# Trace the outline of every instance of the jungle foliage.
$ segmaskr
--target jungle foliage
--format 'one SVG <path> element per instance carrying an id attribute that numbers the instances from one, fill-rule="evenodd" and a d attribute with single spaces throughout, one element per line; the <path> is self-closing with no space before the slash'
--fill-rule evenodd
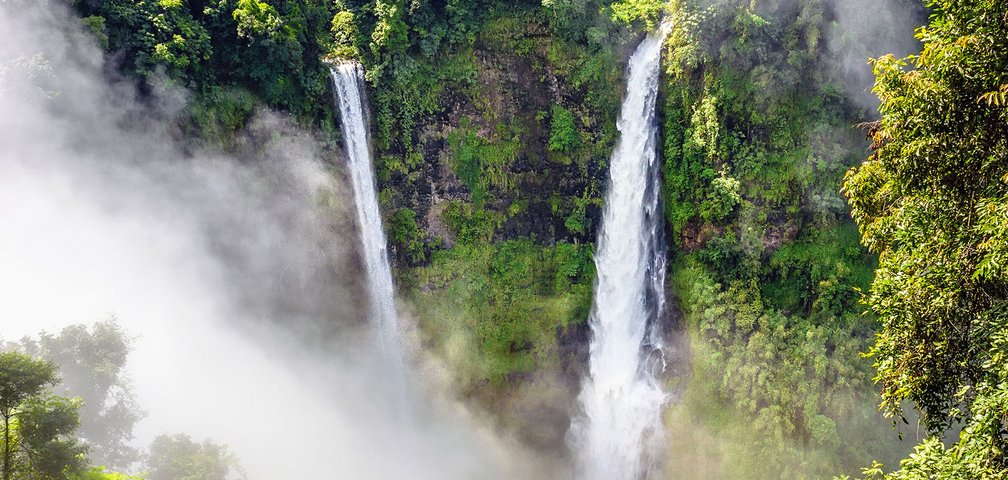
<path id="1" fill-rule="evenodd" d="M 146 90 L 166 78 L 195 92 L 190 122 L 205 128 L 195 133 L 208 134 L 208 128 L 224 129 L 206 140 L 224 142 L 250 119 L 247 91 L 268 105 L 291 112 L 303 121 L 331 130 L 332 120 L 328 69 L 320 62 L 331 46 L 332 2 L 325 0 L 267 2 L 260 0 L 231 0 L 215 1 L 193 0 L 69 0 L 84 19 L 85 26 L 94 33 L 122 73 L 134 79 Z"/>
<path id="2" fill-rule="evenodd" d="M 58 381 L 55 365 L 17 352 L 1 352 L 0 357 L 0 419 L 3 429 L 0 445 L 2 449 L 2 475 L 4 480 L 33 478 L 56 479 L 68 478 L 66 473 L 84 472 L 85 467 L 83 459 L 86 448 L 73 434 L 79 423 L 77 412 L 80 401 L 52 395 L 47 389 Z"/>
<path id="3" fill-rule="evenodd" d="M 845 95 L 842 76 L 832 66 L 839 46 L 827 40 L 838 26 L 832 2 L 778 2 L 672 2 L 673 30 L 668 40 L 663 113 L 665 214 L 675 242 L 674 282 L 692 340 L 693 373 L 683 402 L 671 416 L 707 418 L 715 434 L 749 446 L 732 453 L 740 469 L 727 468 L 711 474 L 724 479 L 750 474 L 762 478 L 809 478 L 856 470 L 872 458 L 898 458 L 900 451 L 895 432 L 886 437 L 884 421 L 872 414 L 871 367 L 860 355 L 869 345 L 875 318 L 862 316 L 858 292 L 869 289 L 876 261 L 862 246 L 839 189 L 847 169 L 859 163 L 866 144 L 855 126 L 870 115 Z M 689 398 L 716 398 L 721 411 L 731 412 L 754 423 L 759 438 L 738 438 L 741 430 L 721 425 L 709 406 Z M 843 440 L 854 435 L 866 441 L 854 444 Z"/>
<path id="4" fill-rule="evenodd" d="M 139 452 L 129 445 L 135 423 L 143 416 L 133 397 L 132 387 L 124 372 L 130 340 L 115 321 L 109 320 L 91 326 L 75 325 L 66 328 L 55 334 L 44 332 L 36 338 L 27 338 L 10 346 L 58 365 L 60 380 L 52 390 L 66 397 L 88 399 L 79 405 L 80 424 L 76 433 L 87 446 L 89 458 L 99 464 L 115 468 L 124 468 L 139 458 Z"/>
<path id="5" fill-rule="evenodd" d="M 27 337 L 15 342 L 0 342 L 0 450 L 3 454 L 0 472 L 5 480 L 173 480 L 185 478 L 208 480 L 226 480 L 233 472 L 242 473 L 237 458 L 224 446 L 208 441 L 196 442 L 183 434 L 161 435 L 143 452 L 131 447 L 133 425 L 144 415 L 138 408 L 133 397 L 131 384 L 123 374 L 132 339 L 113 319 L 89 325 L 71 325 L 56 333 L 42 332 L 36 337 Z M 105 468 L 122 471 L 135 469 L 138 465 L 143 467 L 143 474 L 135 476 L 118 473 Z"/>
<path id="6" fill-rule="evenodd" d="M 868 478 L 905 479 L 1008 478 L 1005 419 L 1008 414 L 1008 365 L 1005 354 L 1008 346 L 1008 242 L 1008 107 L 1001 92 L 1008 91 L 1008 5 L 999 1 L 963 1 L 938 0 L 929 2 L 934 11 L 930 24 L 917 32 L 924 49 L 906 60 L 888 56 L 875 60 L 876 92 L 881 101 L 881 119 L 871 130 L 874 153 L 865 163 L 849 171 L 844 186 L 865 245 L 879 255 L 879 268 L 866 301 L 882 324 L 871 351 L 886 414 L 900 420 L 908 403 L 916 407 L 930 436 L 888 476 L 878 464 L 865 472 Z M 955 427 L 962 428 L 958 438 L 941 439 Z"/>

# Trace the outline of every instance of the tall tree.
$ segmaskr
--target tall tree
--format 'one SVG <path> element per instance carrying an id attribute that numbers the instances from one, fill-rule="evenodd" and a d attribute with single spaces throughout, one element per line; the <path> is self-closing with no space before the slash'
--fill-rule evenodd
<path id="1" fill-rule="evenodd" d="M 886 478 L 1008 478 L 1006 419 L 1008 415 L 1008 158 L 1008 4 L 1002 0 L 930 0 L 934 12 L 930 26 L 917 30 L 924 51 L 901 61 L 889 55 L 875 61 L 876 93 L 881 101 L 881 121 L 871 129 L 874 153 L 865 163 L 849 172 L 844 187 L 866 246 L 879 255 L 879 267 L 867 301 L 882 323 L 873 350 L 884 411 L 895 417 L 902 417 L 905 401 L 913 401 L 932 437 L 917 447 L 916 454 L 902 463 L 902 468 Z M 965 424 L 959 441 L 946 448 L 939 438 L 955 424 Z M 883 477 L 877 466 L 868 472 L 874 478 Z"/>
<path id="2" fill-rule="evenodd" d="M 133 396 L 132 386 L 125 372 L 125 366 L 130 349 L 130 339 L 122 328 L 113 319 L 88 326 L 81 324 L 68 326 L 57 334 L 42 332 L 37 339 L 23 339 L 20 346 L 27 353 L 50 361 L 57 365 L 61 380 L 55 391 L 61 395 L 83 399 L 80 409 L 81 426 L 78 433 L 89 445 L 89 457 L 98 464 L 116 468 L 123 468 L 138 459 L 138 452 L 128 444 L 133 437 L 133 426 L 143 416 Z"/>
<path id="3" fill-rule="evenodd" d="M 26 403 L 30 400 L 41 396 L 47 387 L 57 382 L 56 367 L 51 363 L 16 352 L 2 352 L 0 356 L 0 419 L 3 423 L 3 461 L 2 468 L 3 480 L 11 480 L 15 470 L 15 458 L 19 444 L 16 430 L 17 420 L 27 413 Z"/>
<path id="4" fill-rule="evenodd" d="M 18 422 L 18 434 L 21 453 L 21 463 L 24 473 L 21 478 L 35 480 L 66 480 L 73 479 L 85 469 L 87 448 L 77 435 L 80 419 L 78 412 L 81 405 L 80 399 L 70 399 L 49 394 L 44 394 L 25 401 Z"/>
<path id="5" fill-rule="evenodd" d="M 11 480 L 14 469 L 14 456 L 17 443 L 13 430 L 16 418 L 23 412 L 22 407 L 26 401 L 41 394 L 47 386 L 55 383 L 57 379 L 54 365 L 16 352 L 5 352 L 0 354 L 0 418 L 3 422 L 3 480 Z"/>

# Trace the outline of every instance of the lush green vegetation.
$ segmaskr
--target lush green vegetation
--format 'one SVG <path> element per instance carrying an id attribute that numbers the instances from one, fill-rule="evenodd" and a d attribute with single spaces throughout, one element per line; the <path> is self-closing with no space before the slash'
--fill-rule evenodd
<path id="1" fill-rule="evenodd" d="M 143 416 L 132 395 L 132 388 L 123 371 L 130 348 L 129 339 L 116 323 L 108 321 L 96 324 L 89 328 L 83 325 L 76 325 L 65 328 L 57 334 L 43 333 L 37 338 L 26 338 L 16 345 L 18 349 L 51 362 L 58 366 L 61 379 L 54 391 L 66 396 L 88 399 L 79 406 L 80 425 L 76 433 L 87 444 L 89 457 L 100 464 L 115 468 L 122 468 L 137 459 L 138 452 L 128 445 L 135 423 Z"/>
<path id="2" fill-rule="evenodd" d="M 1008 365 L 1005 354 L 1008 338 L 1008 279 L 1005 260 L 1008 221 L 1008 107 L 1004 94 L 1008 89 L 1008 5 L 998 1 L 959 2 L 940 0 L 931 3 L 935 13 L 929 26 L 917 32 L 924 48 L 920 54 L 902 60 L 889 56 L 874 61 L 882 120 L 872 128 L 874 154 L 862 165 L 850 171 L 844 186 L 866 245 L 880 256 L 880 264 L 867 301 L 882 327 L 871 350 L 886 414 L 901 419 L 908 401 L 915 405 L 930 436 L 895 472 L 885 476 L 879 465 L 865 472 L 869 478 L 908 479 L 1008 478 L 1005 420 L 1008 410 Z M 962 427 L 959 437 L 943 445 L 942 436 L 958 425 Z"/>
<path id="3" fill-rule="evenodd" d="M 450 250 L 437 252 L 431 266 L 416 271 L 417 308 L 423 311 L 421 318 L 423 335 L 451 361 L 456 373 L 466 385 L 480 385 L 487 382 L 498 386 L 510 377 L 558 366 L 557 335 L 559 330 L 584 321 L 591 303 L 591 288 L 594 272 L 590 246 L 561 243 L 553 247 L 543 247 L 526 238 L 493 244 L 460 245 Z"/>
<path id="4" fill-rule="evenodd" d="M 77 472 L 84 471 L 83 454 L 86 448 L 72 435 L 79 423 L 77 412 L 80 402 L 48 394 L 47 387 L 57 383 L 56 368 L 53 364 L 15 352 L 0 353 L 0 417 L 3 423 L 2 448 L 3 452 L 2 465 L 3 479 L 30 478 L 37 475 L 43 478 L 60 478 L 64 471 Z"/>
<path id="5" fill-rule="evenodd" d="M 857 291 L 868 290 L 876 261 L 862 246 L 839 189 L 846 170 L 860 162 L 865 143 L 853 126 L 867 115 L 844 95 L 843 79 L 830 68 L 836 54 L 824 39 L 836 27 L 829 2 L 724 2 L 700 7 L 690 2 L 673 2 L 674 26 L 666 59 L 664 120 L 665 196 L 666 217 L 675 243 L 674 285 L 687 320 L 692 347 L 692 375 L 681 403 L 669 414 L 678 420 L 703 427 L 735 465 L 707 472 L 715 478 L 814 478 L 857 469 L 871 459 L 899 455 L 894 432 L 886 441 L 885 427 L 873 413 L 869 363 L 862 359 L 874 328 L 874 318 L 863 316 Z M 754 428 L 725 428 L 723 422 L 744 419 Z M 714 463 L 724 460 L 708 452 Z"/>
<path id="6" fill-rule="evenodd" d="M 2 452 L 1 474 L 4 480 L 173 480 L 185 478 L 209 480 L 226 480 L 232 472 L 241 471 L 236 458 L 224 447 L 208 441 L 197 443 L 182 434 L 159 436 L 144 453 L 131 447 L 133 426 L 142 415 L 132 396 L 132 386 L 123 372 L 130 348 L 127 334 L 112 320 L 90 326 L 72 325 L 55 334 L 43 332 L 36 338 L 26 338 L 14 343 L 0 342 L 0 448 Z M 131 476 L 106 470 L 106 466 L 119 470 L 133 469 L 138 461 L 143 465 L 144 475 Z"/>
<path id="7" fill-rule="evenodd" d="M 101 45 L 109 51 L 122 72 L 134 78 L 145 90 L 165 76 L 196 93 L 189 116 L 197 138 L 207 135 L 214 144 L 231 141 L 233 135 L 251 116 L 252 106 L 260 100 L 268 105 L 286 110 L 324 130 L 331 130 L 333 123 L 330 105 L 329 73 L 320 60 L 332 46 L 333 5 L 326 0 L 267 2 L 260 0 L 229 0 L 209 2 L 192 0 L 114 0 L 90 1 L 70 0 L 83 18 L 87 28 L 94 32 Z M 250 93 L 257 101 L 251 104 Z"/>

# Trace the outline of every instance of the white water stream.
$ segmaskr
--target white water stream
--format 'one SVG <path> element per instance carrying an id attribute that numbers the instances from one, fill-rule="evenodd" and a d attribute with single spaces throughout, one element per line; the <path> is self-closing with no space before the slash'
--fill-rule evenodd
<path id="1" fill-rule="evenodd" d="M 394 297 L 394 286 L 387 248 L 387 242 L 381 219 L 362 94 L 363 90 L 363 68 L 355 62 L 345 62 L 332 67 L 331 72 L 336 88 L 336 101 L 339 107 L 343 127 L 344 139 L 358 217 L 363 255 L 367 277 L 371 319 L 377 330 L 377 335 L 390 370 L 392 393 L 402 413 L 408 410 L 407 378 L 402 338 Z"/>
<path id="2" fill-rule="evenodd" d="M 574 420 L 571 436 L 577 461 L 577 478 L 588 480 L 633 480 L 648 477 L 657 467 L 655 452 L 662 431 L 661 414 L 667 395 L 656 378 L 655 370 L 661 368 L 660 344 L 655 326 L 663 308 L 665 265 L 662 216 L 659 198 L 659 169 L 657 153 L 656 103 L 661 49 L 668 26 L 664 24 L 659 32 L 648 36 L 629 60 L 627 89 L 618 126 L 622 136 L 611 158 L 609 185 L 595 260 L 598 274 L 591 318 L 590 369 L 579 398 L 583 414 Z"/>

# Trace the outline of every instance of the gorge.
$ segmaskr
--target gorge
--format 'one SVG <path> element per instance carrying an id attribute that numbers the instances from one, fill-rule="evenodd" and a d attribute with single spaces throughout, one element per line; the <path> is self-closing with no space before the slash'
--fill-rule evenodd
<path id="1" fill-rule="evenodd" d="M 1008 3 L 989 0 L 0 0 L 0 403 L 0 475 L 6 480 L 245 480 L 273 478 L 658 480 L 663 479 L 1003 480 L 1006 475 L 1008 300 L 1008 72 Z"/>

